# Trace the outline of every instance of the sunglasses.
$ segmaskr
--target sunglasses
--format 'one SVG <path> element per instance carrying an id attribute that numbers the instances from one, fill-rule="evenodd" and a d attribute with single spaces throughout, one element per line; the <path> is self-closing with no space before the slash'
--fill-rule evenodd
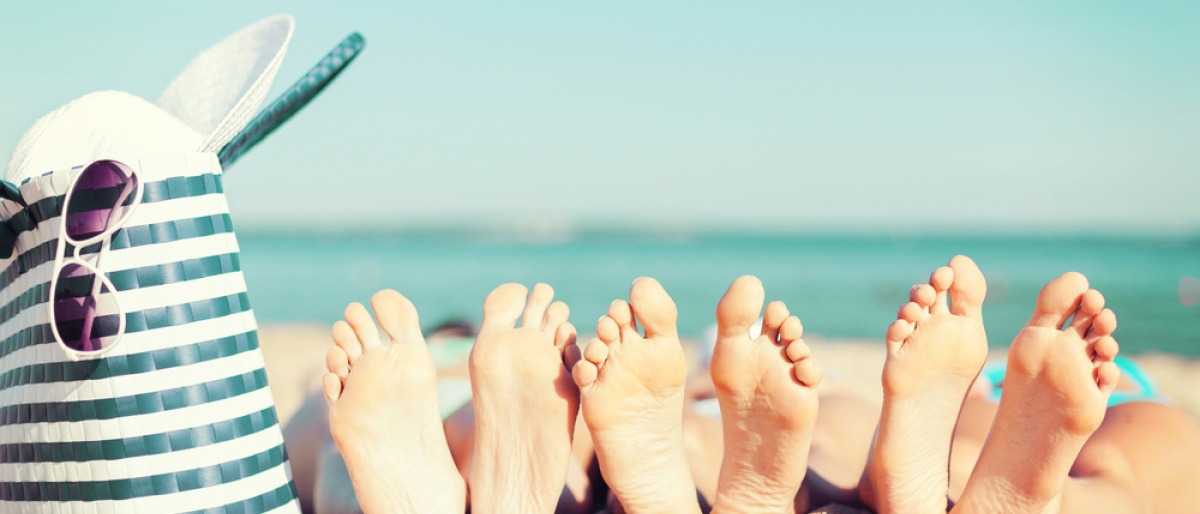
<path id="1" fill-rule="evenodd" d="M 98 160 L 86 167 L 71 183 L 64 197 L 58 243 L 55 256 L 49 301 L 52 333 L 71 361 L 98 357 L 111 350 L 124 335 L 126 326 L 125 313 L 116 296 L 116 289 L 101 268 L 101 263 L 111 243 L 111 238 L 129 219 L 141 202 L 142 184 L 133 168 L 117 160 Z M 98 249 L 84 254 L 84 250 L 97 245 Z M 68 244 L 72 251 L 67 254 Z"/>

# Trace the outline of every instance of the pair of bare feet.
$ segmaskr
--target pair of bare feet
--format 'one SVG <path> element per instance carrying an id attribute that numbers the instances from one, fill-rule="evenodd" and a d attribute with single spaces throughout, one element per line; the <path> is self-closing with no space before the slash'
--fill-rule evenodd
<path id="1" fill-rule="evenodd" d="M 552 512 L 565 482 L 575 420 L 580 404 L 593 439 L 603 476 L 627 512 L 700 512 L 696 492 L 684 453 L 682 425 L 686 363 L 676 330 L 676 307 L 658 282 L 643 277 L 632 285 L 629 302 L 616 300 L 597 324 L 597 337 L 581 353 L 574 344 L 575 330 L 567 321 L 567 309 L 543 283 L 535 287 L 526 301 L 524 286 L 508 284 L 494 290 L 484 303 L 484 321 L 469 361 L 476 418 L 474 459 L 464 478 L 456 469 L 447 446 L 435 394 L 436 371 L 418 328 L 416 308 L 396 291 L 382 291 L 371 299 L 376 318 L 391 342 L 384 343 L 364 306 L 352 303 L 332 333 L 336 344 L 328 351 L 324 387 L 333 438 L 344 457 L 360 504 L 365 512 L 464 512 L 470 487 L 471 512 Z M 760 337 L 748 336 L 762 309 L 764 294 L 759 280 L 746 276 L 735 281 L 717 309 L 722 333 L 711 368 L 724 414 L 726 449 L 715 506 L 717 512 L 781 512 L 791 505 L 803 479 L 816 411 L 816 386 L 822 374 L 801 337 L 801 323 L 779 302 L 768 305 Z"/>
<path id="2" fill-rule="evenodd" d="M 1108 399 L 1120 376 L 1113 360 L 1119 348 L 1111 335 L 1117 318 L 1083 276 L 1072 271 L 1051 281 L 1040 292 L 1033 316 L 1010 347 L 1003 396 L 988 441 L 953 512 L 1056 512 L 1071 467 L 1084 443 L 1103 421 Z M 982 274 L 972 260 L 959 255 L 932 273 L 929 283 L 915 286 L 885 336 L 888 354 L 883 374 L 884 404 L 876 436 L 859 493 L 865 502 L 879 512 L 946 513 L 952 436 L 963 403 L 988 354 L 981 309 L 987 288 Z"/>

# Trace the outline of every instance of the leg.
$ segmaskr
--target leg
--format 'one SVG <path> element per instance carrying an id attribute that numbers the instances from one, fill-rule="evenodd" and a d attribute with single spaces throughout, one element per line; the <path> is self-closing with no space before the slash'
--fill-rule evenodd
<path id="1" fill-rule="evenodd" d="M 931 275 L 930 282 L 913 288 L 910 302 L 901 308 L 897 321 L 888 329 L 886 342 L 888 354 L 883 373 L 884 400 L 876 441 L 870 455 L 860 493 L 864 502 L 881 513 L 899 512 L 944 513 L 946 508 L 952 435 L 964 399 L 986 360 L 987 344 L 982 321 L 982 304 L 987 290 L 983 275 L 971 260 L 962 255 L 951 259 L 950 266 L 940 268 Z"/>
<path id="2" fill-rule="evenodd" d="M 654 279 L 641 278 L 634 282 L 630 292 L 630 303 L 615 301 L 608 312 L 597 324 L 597 337 L 584 351 L 584 358 L 575 365 L 573 375 L 581 390 L 582 410 L 596 447 L 596 455 L 606 481 L 626 510 L 637 513 L 664 513 L 699 512 L 696 491 L 685 455 L 682 425 L 686 363 L 675 325 L 677 312 L 674 303 Z M 637 334 L 636 323 L 642 323 L 645 336 Z"/>
<path id="3" fill-rule="evenodd" d="M 465 483 L 455 467 L 448 448 L 436 397 L 436 370 L 419 328 L 416 310 L 408 300 L 395 291 L 387 290 L 372 296 L 372 306 L 380 324 L 391 340 L 390 345 L 380 341 L 375 324 L 363 306 L 356 303 L 347 308 L 346 319 L 335 324 L 333 333 L 335 344 L 326 363 L 334 363 L 324 377 L 324 393 L 329 405 L 329 424 L 333 439 L 346 463 L 356 496 L 365 512 L 464 512 L 466 498 Z"/>
<path id="4" fill-rule="evenodd" d="M 1111 311 L 1103 310 L 1103 296 L 1089 288 L 1086 278 L 1077 273 L 1067 273 L 1046 285 L 1039 296 L 1034 314 L 1029 323 L 1018 335 L 1010 348 L 1004 390 L 991 432 L 959 502 L 955 507 L 955 512 L 1059 512 L 1064 500 L 1078 497 L 1064 494 L 1069 472 L 1084 444 L 1104 419 L 1107 401 L 1119 378 L 1119 371 L 1112 361 L 1117 352 L 1117 344 L 1109 334 L 1116 324 Z M 1118 504 L 1109 503 L 1108 508 L 1117 508 Z"/>
<path id="5" fill-rule="evenodd" d="M 815 389 L 821 378 L 821 368 L 811 356 L 811 350 L 800 337 L 802 329 L 799 318 L 790 315 L 784 303 L 774 302 L 766 307 L 760 335 L 752 339 L 749 331 L 763 310 L 764 292 L 759 279 L 747 276 L 735 280 L 717 307 L 718 336 L 712 360 L 711 374 L 721 408 L 724 439 L 724 452 L 713 509 L 715 513 L 740 512 L 784 512 L 792 506 L 805 476 L 817 412 L 817 393 Z"/>
<path id="6" fill-rule="evenodd" d="M 565 361 L 567 348 L 574 348 L 576 330 L 567 322 L 568 308 L 563 302 L 551 303 L 554 291 L 544 283 L 536 285 L 526 302 L 524 286 L 507 283 L 493 291 L 485 301 L 483 323 L 469 360 L 475 419 L 473 458 L 467 474 L 473 513 L 553 512 L 563 490 L 572 455 L 572 438 L 579 405 L 578 390 L 571 378 Z M 522 318 L 520 329 L 515 327 L 518 318 Z"/>

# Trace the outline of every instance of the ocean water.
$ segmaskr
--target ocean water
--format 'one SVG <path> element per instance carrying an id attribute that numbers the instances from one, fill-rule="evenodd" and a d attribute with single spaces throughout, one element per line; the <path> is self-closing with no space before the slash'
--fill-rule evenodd
<path id="1" fill-rule="evenodd" d="M 549 238 L 531 238 L 460 231 L 357 234 L 240 232 L 243 270 L 250 288 L 250 300 L 261 322 L 335 322 L 349 301 L 366 301 L 378 288 L 397 288 L 417 305 L 425 328 L 455 317 L 479 321 L 483 297 L 503 282 L 548 282 L 571 308 L 571 321 L 587 334 L 614 298 L 624 298 L 632 281 L 639 276 L 657 277 L 679 305 L 681 334 L 694 337 L 714 321 L 715 304 L 733 279 L 747 273 L 763 279 L 768 300 L 783 300 L 803 322 L 806 334 L 825 337 L 880 340 L 912 284 L 927 281 L 929 273 L 959 252 L 974 258 L 990 283 L 984 314 L 990 345 L 1006 347 L 1029 316 L 1037 293 L 1048 280 L 1071 269 L 1085 274 L 1119 316 L 1117 338 L 1125 352 L 1161 351 L 1200 356 L 1200 256 L 1200 239 L 1011 237 L 861 237 L 708 233 L 637 233 L 594 232 Z"/>

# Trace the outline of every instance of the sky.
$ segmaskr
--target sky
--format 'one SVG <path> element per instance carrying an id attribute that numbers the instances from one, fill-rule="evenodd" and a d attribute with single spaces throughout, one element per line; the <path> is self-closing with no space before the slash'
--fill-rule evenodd
<path id="1" fill-rule="evenodd" d="M 438 225 L 631 228 L 682 227 L 812 231 L 1110 233 L 1200 234 L 1200 2 L 1152 2 L 867 3 L 863 2 L 338 2 L 119 2 L 5 3 L 0 13 L 0 156 L 7 156 L 21 135 L 39 116 L 89 91 L 117 88 L 154 100 L 193 55 L 245 25 L 279 11 L 294 14 L 297 30 L 272 94 L 288 86 L 349 32 L 360 31 L 368 42 L 363 54 L 322 96 L 230 170 L 225 186 L 240 226 L 371 230 Z"/>

